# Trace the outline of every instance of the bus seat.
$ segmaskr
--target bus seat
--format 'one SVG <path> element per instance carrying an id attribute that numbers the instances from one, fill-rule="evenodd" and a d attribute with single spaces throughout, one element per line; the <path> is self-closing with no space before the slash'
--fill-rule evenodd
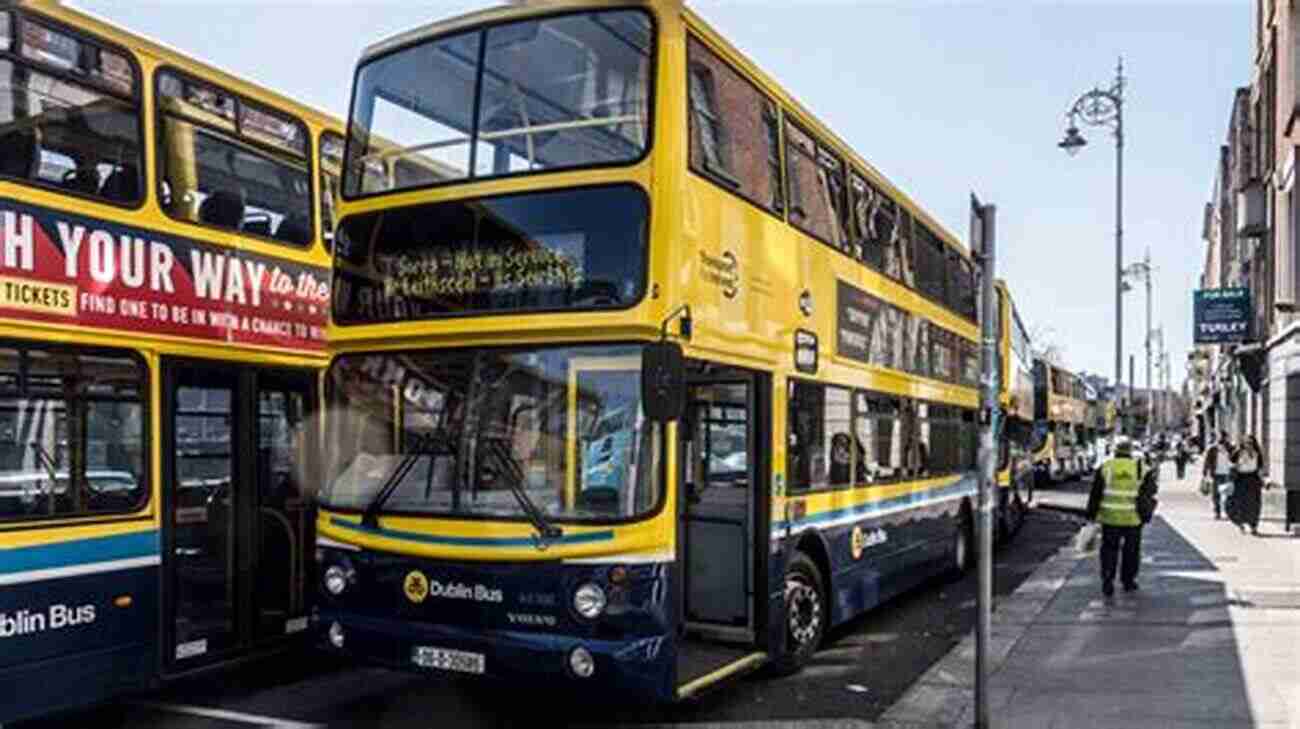
<path id="1" fill-rule="evenodd" d="M 104 197 L 110 200 L 122 202 L 132 202 L 139 199 L 139 183 L 138 174 L 134 166 L 126 165 L 114 170 L 105 180 L 99 192 Z"/>
<path id="2" fill-rule="evenodd" d="M 0 136 L 0 150 L 4 150 L 0 157 L 0 175 L 29 179 L 37 154 L 37 147 L 34 135 L 20 131 L 16 131 Z"/>
<path id="3" fill-rule="evenodd" d="M 238 229 L 243 219 L 244 204 L 237 194 L 223 190 L 218 190 L 209 195 L 201 204 L 198 211 L 200 222 L 233 229 Z"/>
<path id="4" fill-rule="evenodd" d="M 276 238 L 295 244 L 304 245 L 310 242 L 310 225 L 304 217 L 297 215 L 290 215 L 282 220 L 275 233 Z"/>
<path id="5" fill-rule="evenodd" d="M 91 168 L 80 168 L 66 174 L 61 184 L 62 188 L 69 191 L 87 195 L 98 195 L 100 186 L 97 173 Z"/>

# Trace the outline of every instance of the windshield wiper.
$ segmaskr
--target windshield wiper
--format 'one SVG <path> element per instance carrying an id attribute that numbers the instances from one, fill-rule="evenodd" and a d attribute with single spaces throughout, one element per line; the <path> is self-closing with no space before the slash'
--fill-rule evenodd
<path id="1" fill-rule="evenodd" d="M 503 477 L 519 505 L 526 514 L 537 531 L 537 549 L 545 549 L 549 543 L 564 536 L 562 529 L 550 523 L 541 510 L 528 496 L 524 487 L 525 474 L 519 463 L 509 452 L 509 447 L 503 439 L 495 438 L 482 438 L 481 443 L 487 454 L 493 456 L 498 462 Z"/>
<path id="2" fill-rule="evenodd" d="M 433 446 L 444 433 L 437 431 L 416 436 L 414 445 L 403 457 L 403 458 L 389 475 L 375 497 L 367 506 L 362 516 L 361 525 L 378 528 L 378 516 L 383 506 L 390 498 L 421 456 L 426 455 L 438 455 L 438 451 Z"/>

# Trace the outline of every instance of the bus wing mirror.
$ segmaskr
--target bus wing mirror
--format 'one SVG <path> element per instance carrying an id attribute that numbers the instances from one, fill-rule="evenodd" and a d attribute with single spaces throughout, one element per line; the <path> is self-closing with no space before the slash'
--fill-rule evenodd
<path id="1" fill-rule="evenodd" d="M 684 356 L 680 345 L 674 342 L 657 342 L 645 346 L 642 356 L 641 391 L 643 411 L 649 420 L 657 422 L 667 422 L 680 419 L 685 411 L 686 399 Z"/>

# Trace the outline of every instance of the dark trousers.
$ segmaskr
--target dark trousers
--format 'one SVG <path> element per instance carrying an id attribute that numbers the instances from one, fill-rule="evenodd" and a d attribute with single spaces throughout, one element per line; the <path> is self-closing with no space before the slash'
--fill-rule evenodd
<path id="1" fill-rule="evenodd" d="M 1113 585 L 1117 564 L 1122 554 L 1122 565 L 1120 571 L 1121 582 L 1126 585 L 1135 583 L 1139 569 L 1141 536 L 1142 526 L 1131 527 L 1102 525 L 1102 541 L 1100 551 L 1101 575 L 1103 585 Z"/>

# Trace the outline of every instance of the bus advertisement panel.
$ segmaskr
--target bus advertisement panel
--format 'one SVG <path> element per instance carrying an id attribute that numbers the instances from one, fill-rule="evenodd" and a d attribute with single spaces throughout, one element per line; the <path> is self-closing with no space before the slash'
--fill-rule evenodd
<path id="1" fill-rule="evenodd" d="M 155 334 L 300 350 L 323 351 L 330 294 L 328 269 L 265 256 L 0 198 L 0 315 L 32 321 L 82 326 L 129 332 L 147 330 Z"/>

